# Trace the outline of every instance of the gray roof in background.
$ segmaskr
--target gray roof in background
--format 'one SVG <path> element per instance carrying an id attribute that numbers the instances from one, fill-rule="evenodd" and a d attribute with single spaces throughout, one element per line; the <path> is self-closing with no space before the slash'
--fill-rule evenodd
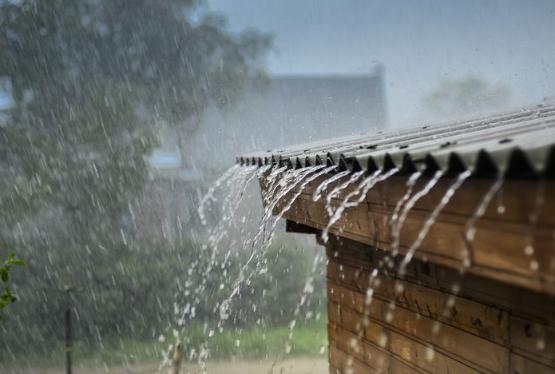
<path id="1" fill-rule="evenodd" d="M 338 165 L 338 169 L 362 170 L 366 169 L 371 172 L 378 169 L 389 170 L 396 167 L 400 169 L 400 173 L 408 174 L 421 170 L 430 174 L 440 169 L 452 176 L 466 170 L 471 170 L 475 176 L 492 177 L 501 174 L 516 178 L 529 178 L 544 175 L 548 177 L 555 177 L 555 105 L 539 105 L 529 109 L 440 126 L 425 126 L 397 132 L 379 132 L 370 136 L 354 136 L 281 148 L 274 151 L 253 153 L 237 158 L 237 162 L 250 165 L 277 164 L 299 168 L 319 164 Z"/>
<path id="2" fill-rule="evenodd" d="M 203 170 L 219 165 L 226 166 L 233 162 L 230 155 L 262 149 L 272 149 L 293 143 L 320 140 L 330 137 L 364 133 L 385 126 L 386 120 L 382 70 L 378 68 L 375 73 L 363 75 L 283 76 L 272 77 L 267 86 L 260 88 L 251 87 L 233 108 L 225 112 L 212 108 L 205 112 L 198 133 L 190 139 L 187 155 L 183 155 L 184 159 Z"/>

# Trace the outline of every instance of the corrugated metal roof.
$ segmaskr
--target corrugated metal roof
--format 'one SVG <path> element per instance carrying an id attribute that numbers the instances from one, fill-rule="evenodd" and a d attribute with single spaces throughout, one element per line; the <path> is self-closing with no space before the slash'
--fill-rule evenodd
<path id="1" fill-rule="evenodd" d="M 352 136 L 325 141 L 301 144 L 274 151 L 259 152 L 236 158 L 238 163 L 249 165 L 265 165 L 274 164 L 296 168 L 324 164 L 337 165 L 339 170 L 348 169 L 354 171 L 366 169 L 370 172 L 380 169 L 386 171 L 396 167 L 400 169 L 400 174 L 410 174 L 418 170 L 430 174 L 443 169 L 447 175 L 454 175 L 466 170 L 471 170 L 474 176 L 493 177 L 501 173 L 512 178 L 555 177 L 555 105 L 537 105 L 539 106 L 515 112 L 440 126 L 425 126 L 397 132 L 381 132 L 366 136 Z"/>

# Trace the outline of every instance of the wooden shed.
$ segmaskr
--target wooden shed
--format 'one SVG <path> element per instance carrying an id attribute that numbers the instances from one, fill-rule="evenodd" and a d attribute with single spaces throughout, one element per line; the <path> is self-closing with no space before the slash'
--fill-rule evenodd
<path id="1" fill-rule="evenodd" d="M 555 146 L 555 106 L 544 105 L 522 111 L 443 126 L 418 128 L 404 131 L 338 139 L 327 142 L 306 144 L 272 152 L 264 152 L 239 158 L 238 163 L 263 167 L 260 182 L 266 207 L 287 221 L 287 231 L 315 234 L 327 252 L 328 326 L 330 373 L 555 373 Z"/>

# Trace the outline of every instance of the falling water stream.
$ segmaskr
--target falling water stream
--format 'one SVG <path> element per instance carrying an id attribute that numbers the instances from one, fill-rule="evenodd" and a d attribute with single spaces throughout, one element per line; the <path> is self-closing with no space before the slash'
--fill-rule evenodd
<path id="1" fill-rule="evenodd" d="M 316 202 L 322 197 L 322 193 L 325 192 L 325 191 L 330 184 L 350 174 L 352 172 L 348 170 L 344 171 L 340 172 L 325 180 L 316 188 L 314 193 L 313 196 L 313 201 Z"/>
<path id="2" fill-rule="evenodd" d="M 229 316 L 229 310 L 231 301 L 239 292 L 242 284 L 249 281 L 260 269 L 259 265 L 259 261 L 265 250 L 271 243 L 272 234 L 278 224 L 271 223 L 269 232 L 266 234 L 266 227 L 272 216 L 272 213 L 279 202 L 310 174 L 320 171 L 324 167 L 319 166 L 300 169 L 286 170 L 284 178 L 290 183 L 280 183 L 282 188 L 274 191 L 274 196 L 268 198 L 268 204 L 265 208 L 265 213 L 262 219 L 258 230 L 253 240 L 250 244 L 251 248 L 251 253 L 246 262 L 242 265 L 237 278 L 233 283 L 232 293 L 220 304 L 220 321 L 217 326 L 220 328 Z M 248 267 L 255 258 L 257 261 L 256 269 L 248 274 L 245 273 Z M 286 205 L 285 209 L 289 209 L 293 202 Z M 294 195 L 293 199 L 296 199 L 300 193 Z M 282 211 L 279 217 L 283 215 L 285 211 Z M 304 187 L 307 183 L 300 185 Z M 270 239 L 265 240 L 266 236 Z M 277 222 L 278 218 L 273 222 Z M 259 242 L 262 245 L 258 246 Z"/>
<path id="3" fill-rule="evenodd" d="M 201 201 L 198 211 L 202 221 L 206 226 L 207 222 L 206 214 L 209 202 L 218 202 L 216 195 L 220 188 L 224 193 L 224 197 L 219 204 L 221 208 L 221 217 L 216 225 L 208 230 L 207 236 L 208 244 L 202 246 L 203 254 L 200 256 L 210 256 L 208 263 L 203 271 L 200 284 L 195 284 L 190 278 L 194 270 L 199 264 L 195 262 L 189 265 L 186 279 L 181 283 L 180 292 L 188 296 L 189 302 L 181 306 L 176 303 L 174 307 L 177 317 L 176 326 L 183 327 L 196 316 L 195 310 L 202 301 L 201 295 L 206 291 L 207 281 L 218 257 L 220 243 L 233 223 L 234 215 L 243 198 L 247 186 L 256 176 L 265 171 L 264 167 L 259 169 L 255 166 L 239 169 L 235 165 L 222 175 L 210 188 L 207 194 Z M 170 345 L 166 354 L 166 358 L 159 368 L 159 372 L 164 365 L 168 365 L 173 345 Z M 197 353 L 200 364 L 208 357 L 208 352 L 202 349 Z M 173 329 L 173 334 L 177 339 L 178 333 Z M 188 289 L 193 286 L 197 287 L 193 289 Z M 196 355 L 194 351 L 190 355 Z"/>
<path id="4" fill-rule="evenodd" d="M 403 258 L 399 268 L 399 274 L 402 278 L 405 274 L 407 265 L 410 263 L 416 251 L 420 246 L 426 237 L 430 229 L 435 222 L 442 209 L 447 205 L 456 192 L 462 185 L 467 178 L 471 175 L 471 171 L 466 171 L 459 174 L 451 186 L 450 186 L 432 212 L 429 216 L 420 230 L 416 238 L 408 249 L 404 257 Z"/>
<path id="5" fill-rule="evenodd" d="M 407 188 L 405 193 L 401 199 L 397 202 L 393 212 L 391 216 L 390 222 L 390 226 L 393 230 L 397 230 L 399 215 L 400 211 L 403 206 L 411 196 L 415 185 L 419 178 L 421 177 L 422 173 L 423 172 L 419 171 L 412 173 L 406 184 Z"/>
<path id="6" fill-rule="evenodd" d="M 289 211 L 294 203 L 302 193 L 308 184 L 320 177 L 327 174 L 337 168 L 334 166 L 324 168 L 322 167 L 315 167 L 313 172 L 317 172 L 309 177 L 302 183 L 297 191 L 287 204 L 284 207 L 276 216 L 269 231 L 266 242 L 265 246 L 269 246 L 271 239 L 275 231 L 277 225 L 279 221 L 287 211 Z"/>
<path id="7" fill-rule="evenodd" d="M 464 271 L 472 266 L 474 259 L 474 251 L 472 245 L 476 232 L 476 223 L 485 213 L 491 201 L 495 195 L 501 188 L 504 182 L 504 178 L 501 174 L 485 194 L 471 217 L 466 224 L 463 236 L 464 243 L 463 254 L 463 267 Z"/>
<path id="8" fill-rule="evenodd" d="M 333 189 L 326 197 L 326 205 L 325 203 L 326 211 L 330 217 L 333 213 L 332 202 L 334 197 L 339 196 L 341 193 L 343 191 L 358 180 L 366 171 L 359 171 L 352 174 L 348 180 L 340 184 Z"/>
<path id="9" fill-rule="evenodd" d="M 240 167 L 239 165 L 234 165 L 225 172 L 222 176 L 218 178 L 215 182 L 209 189 L 202 199 L 199 204 L 198 213 L 202 223 L 206 226 L 206 220 L 205 213 L 206 205 L 211 201 L 215 201 L 214 192 L 227 180 L 231 178 Z"/>
<path id="10" fill-rule="evenodd" d="M 206 281 L 217 262 L 220 244 L 233 223 L 235 214 L 247 187 L 256 178 L 262 178 L 266 184 L 262 191 L 264 211 L 255 234 L 243 239 L 242 251 L 248 251 L 247 259 L 241 266 L 228 296 L 216 306 L 219 311 L 220 319 L 217 325 L 217 331 L 222 332 L 225 321 L 229 318 L 232 301 L 239 293 L 243 284 L 249 284 L 255 275 L 264 272 L 264 253 L 271 243 L 274 234 L 281 219 L 294 205 L 309 184 L 324 176 L 332 175 L 321 181 L 312 194 L 312 201 L 319 201 L 327 189 L 335 183 L 339 182 L 326 196 L 325 207 L 329 217 L 328 223 L 322 231 L 321 238 L 328 241 L 330 228 L 339 221 L 348 209 L 356 207 L 364 201 L 369 191 L 378 183 L 386 180 L 397 173 L 399 169 L 392 169 L 386 172 L 379 170 L 362 179 L 363 171 L 354 173 L 347 171 L 332 173 L 337 167 L 320 165 L 298 169 L 290 169 L 286 167 L 250 167 L 239 170 L 235 166 L 220 176 L 201 201 L 199 212 L 202 222 L 206 224 L 208 207 L 218 201 L 216 197 L 219 190 L 227 190 L 227 196 L 221 200 L 221 218 L 213 228 L 208 230 L 208 243 L 203 249 L 210 251 L 210 259 L 204 273 L 202 284 L 192 293 L 199 295 L 206 290 Z M 357 336 L 360 341 L 362 332 L 369 322 L 369 310 L 374 294 L 374 288 L 381 282 L 379 277 L 384 265 L 393 266 L 393 259 L 399 252 L 401 232 L 410 212 L 420 199 L 429 194 L 443 176 L 444 171 L 437 171 L 423 186 L 420 190 L 414 193 L 414 189 L 423 172 L 416 172 L 409 176 L 404 194 L 396 203 L 388 222 L 391 230 L 390 260 L 379 264 L 370 273 L 366 292 L 363 317 L 357 325 Z M 425 220 L 414 241 L 410 244 L 398 267 L 395 288 L 396 296 L 403 292 L 403 283 L 399 281 L 405 276 L 407 267 L 422 244 L 443 209 L 470 176 L 470 170 L 459 174 L 445 192 L 438 203 Z M 482 217 L 493 198 L 497 195 L 499 199 L 498 205 L 503 206 L 499 192 L 504 182 L 501 176 L 487 190 L 464 228 L 463 274 L 473 263 L 472 241 L 475 235 L 477 221 Z M 315 259 L 294 312 L 294 318 L 289 325 L 289 333 L 284 349 L 284 355 L 289 354 L 295 327 L 302 308 L 314 288 L 313 283 L 315 273 L 321 266 L 324 256 L 319 254 Z M 177 326 L 181 326 L 194 317 L 195 306 L 201 301 L 199 297 L 181 309 Z M 452 294 L 447 300 L 442 315 L 447 316 L 455 304 L 461 284 L 457 283 L 451 288 Z M 532 227 L 537 222 L 542 204 L 543 194 L 538 193 L 535 208 L 529 217 Z M 202 364 L 210 356 L 205 344 L 196 355 Z M 334 209 L 332 202 L 353 184 L 358 182 L 357 186 L 346 194 Z M 391 301 L 385 319 L 390 322 L 395 308 L 395 302 Z M 528 243 L 524 250 L 527 255 L 533 256 L 533 243 Z M 434 347 L 430 345 L 425 357 L 431 360 L 434 355 Z M 226 254 L 220 268 L 225 269 L 230 252 Z M 438 334 L 440 323 L 435 323 L 431 334 Z M 214 330 L 209 330 L 207 340 L 214 336 Z M 357 346 L 356 340 L 352 345 Z M 254 268 L 249 267 L 254 263 Z"/>
<path id="11" fill-rule="evenodd" d="M 392 242 L 391 251 L 393 258 L 398 254 L 398 250 L 401 230 L 407 217 L 409 212 L 420 199 L 428 194 L 432 188 L 436 185 L 445 172 L 438 170 L 430 180 L 426 184 L 423 188 L 411 197 L 403 207 L 400 215 L 396 225 L 392 233 Z"/>
<path id="12" fill-rule="evenodd" d="M 398 270 L 398 275 L 401 280 L 404 277 L 407 265 L 409 264 L 415 252 L 420 246 L 442 210 L 448 203 L 467 178 L 472 174 L 469 170 L 458 175 L 454 182 L 449 187 L 437 205 L 426 220 L 419 232 L 416 239 L 409 248 L 403 257 Z M 418 172 L 410 176 L 407 182 L 407 191 L 397 203 L 393 212 L 390 224 L 395 225 L 398 213 L 405 202 L 407 202 L 401 215 L 403 222 L 410 210 L 420 198 L 426 195 L 437 183 L 444 173 L 437 173 L 424 187 L 420 192 L 416 194 L 409 200 L 414 184 L 421 174 Z M 374 292 L 374 288 L 379 282 L 378 275 L 384 263 L 373 269 L 368 280 L 368 287 L 366 291 L 365 302 L 363 313 L 363 317 L 357 325 L 357 332 L 358 340 L 362 337 L 363 329 L 369 324 L 369 310 Z M 392 321 L 396 303 L 393 301 L 388 304 L 388 309 L 385 317 L 388 322 Z M 398 297 L 403 291 L 403 284 L 398 280 L 395 285 L 395 293 Z M 425 357 L 429 360 L 433 359 L 434 353 L 434 347 L 428 346 Z M 380 339 L 380 345 L 384 348 L 387 343 L 387 336 L 383 335 Z M 351 344 L 355 350 L 358 346 L 359 342 L 355 339 Z M 454 305 L 454 299 L 448 299 L 447 306 Z M 439 324 L 433 324 L 434 328 L 438 328 Z M 437 333 L 437 329 L 433 329 L 432 333 Z"/>
<path id="13" fill-rule="evenodd" d="M 379 182 L 384 181 L 399 171 L 395 168 L 382 175 L 380 170 L 378 170 L 362 181 L 357 188 L 346 196 L 331 216 L 325 228 L 322 232 L 322 238 L 326 243 L 329 238 L 329 230 L 342 216 L 344 211 L 348 208 L 353 208 L 359 205 L 365 198 L 369 190 Z M 353 201 L 350 200 L 357 195 L 360 197 Z"/>

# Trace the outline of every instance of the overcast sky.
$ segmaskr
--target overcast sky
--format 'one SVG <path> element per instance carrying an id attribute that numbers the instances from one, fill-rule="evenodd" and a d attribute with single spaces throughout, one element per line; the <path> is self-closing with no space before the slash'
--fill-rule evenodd
<path id="1" fill-rule="evenodd" d="M 503 82 L 510 88 L 513 105 L 517 106 L 538 102 L 544 97 L 555 95 L 555 1 L 547 0 L 522 1 L 504 0 L 427 1 L 319 0 L 209 0 L 209 8 L 227 15 L 231 30 L 236 31 L 252 27 L 275 35 L 275 49 L 269 57 L 268 66 L 271 73 L 280 74 L 305 73 L 317 74 L 336 73 L 368 73 L 377 62 L 383 63 L 386 70 L 386 86 L 389 118 L 392 125 L 407 125 L 423 117 L 422 98 L 434 88 L 441 79 L 459 79 L 470 74 L 478 75 L 492 83 Z"/>

